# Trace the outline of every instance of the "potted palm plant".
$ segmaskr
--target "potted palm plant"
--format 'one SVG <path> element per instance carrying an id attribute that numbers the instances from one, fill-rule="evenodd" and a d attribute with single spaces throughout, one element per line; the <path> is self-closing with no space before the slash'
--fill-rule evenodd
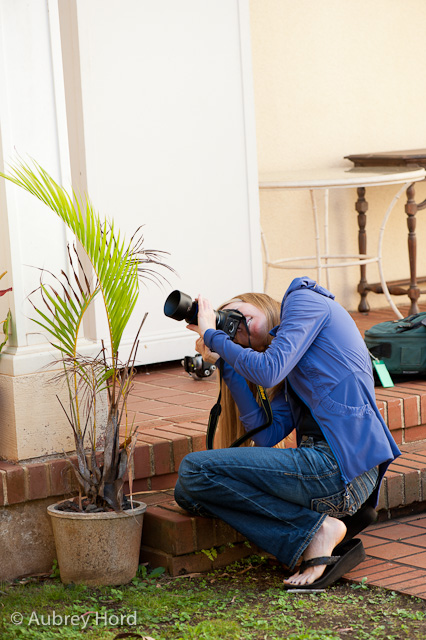
<path id="1" fill-rule="evenodd" d="M 75 235 L 79 248 L 68 246 L 69 274 L 63 272 L 58 276 L 42 270 L 39 289 L 28 296 L 36 313 L 34 320 L 47 333 L 52 344 L 59 352 L 60 374 L 67 386 L 68 406 L 61 402 L 74 436 L 75 456 L 71 462 L 79 487 L 79 498 L 47 507 L 53 526 L 61 580 L 66 583 L 105 584 L 125 584 L 137 574 L 143 515 L 147 505 L 127 500 L 122 491 L 127 475 L 131 486 L 133 453 L 136 441 L 135 431 L 127 421 L 127 400 L 135 371 L 134 366 L 138 337 L 125 364 L 119 361 L 119 348 L 121 339 L 138 297 L 140 278 L 159 279 L 157 268 L 165 266 L 162 252 L 144 249 L 140 228 L 127 243 L 112 223 L 99 217 L 87 196 L 82 197 L 66 192 L 38 163 L 18 161 L 7 174 L 0 174 L 43 202 L 59 216 Z M 78 340 L 84 316 L 95 298 L 101 298 L 107 319 L 108 335 L 95 356 L 80 354 Z M 107 408 L 105 424 L 99 424 L 98 400 L 107 394 Z M 99 435 L 104 442 L 99 452 Z M 120 428 L 125 431 L 120 443 Z M 90 270 L 83 266 L 83 261 L 90 265 Z"/>

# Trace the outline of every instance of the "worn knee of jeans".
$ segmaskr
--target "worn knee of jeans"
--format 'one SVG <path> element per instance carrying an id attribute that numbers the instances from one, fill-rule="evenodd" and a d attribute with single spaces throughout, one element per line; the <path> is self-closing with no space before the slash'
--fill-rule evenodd
<path id="1" fill-rule="evenodd" d="M 190 497 L 186 494 L 182 488 L 179 479 L 175 486 L 174 493 L 175 501 L 183 508 L 189 511 L 192 511 L 194 506 L 193 502 Z"/>
<path id="2" fill-rule="evenodd" d="M 175 487 L 174 494 L 175 499 L 179 506 L 191 513 L 191 514 L 206 517 L 212 517 L 212 515 L 203 505 L 199 503 L 194 499 L 190 492 L 186 492 L 182 485 L 180 477 L 177 482 Z M 180 474 L 180 468 L 179 471 Z"/>
<path id="3" fill-rule="evenodd" d="M 180 464 L 178 472 L 179 480 L 184 491 L 190 493 L 192 484 L 195 479 L 197 472 L 193 460 L 193 454 L 190 453 L 184 457 Z"/>
<path id="4" fill-rule="evenodd" d="M 203 471 L 201 462 L 197 459 L 199 458 L 198 452 L 194 452 L 185 456 L 180 465 L 178 474 L 181 487 L 185 493 L 193 499 L 197 500 L 198 495 L 202 495 L 206 488 L 210 488 L 210 484 L 206 480 L 206 475 Z"/>

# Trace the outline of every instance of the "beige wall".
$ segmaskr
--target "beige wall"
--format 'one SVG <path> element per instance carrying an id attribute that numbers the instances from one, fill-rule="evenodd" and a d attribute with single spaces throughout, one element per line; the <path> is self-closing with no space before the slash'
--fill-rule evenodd
<path id="1" fill-rule="evenodd" d="M 416 149 L 426 146 L 423 108 L 426 98 L 424 61 L 426 18 L 426 3 L 422 0 L 300 0 L 250 0 L 254 82 L 259 173 L 293 169 L 310 169 L 316 167 L 351 166 L 342 158 L 348 154 L 404 149 Z M 262 192 L 260 197 L 261 223 L 268 239 L 272 259 L 305 253 L 313 237 L 309 196 L 305 193 Z M 333 253 L 357 252 L 357 225 L 354 207 L 356 191 L 332 192 L 330 204 Z M 404 203 L 401 198 L 386 229 L 384 256 L 385 276 L 389 279 L 408 276 Z M 369 189 L 368 239 L 370 248 L 376 247 L 381 217 L 398 187 Z M 331 272 L 331 288 L 346 308 L 355 309 L 358 303 L 356 289 L 360 269 L 352 267 Z M 302 272 L 273 270 L 268 292 L 279 298 L 290 279 Z M 426 221 L 420 212 L 418 224 L 419 246 L 419 273 L 426 274 L 426 253 L 421 250 L 426 237 Z M 385 297 L 369 294 L 370 304 L 375 307 L 386 305 Z M 377 265 L 368 267 L 369 281 L 378 281 Z M 415 188 L 419 199 L 426 198 L 426 186 L 422 183 Z"/>

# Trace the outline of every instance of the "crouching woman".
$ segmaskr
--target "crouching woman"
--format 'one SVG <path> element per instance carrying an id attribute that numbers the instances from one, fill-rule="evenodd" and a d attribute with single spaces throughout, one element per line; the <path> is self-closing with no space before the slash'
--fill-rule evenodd
<path id="1" fill-rule="evenodd" d="M 280 305 L 264 294 L 244 294 L 233 299 L 222 308 L 238 310 L 244 318 L 233 341 L 222 331 L 216 330 L 216 317 L 210 302 L 199 295 L 198 324 L 188 328 L 198 333 L 197 348 L 205 360 L 218 363 L 222 371 L 222 382 L 231 393 L 224 396 L 223 426 L 239 422 L 247 432 L 265 423 L 265 415 L 253 392 L 256 384 L 271 391 L 272 423 L 252 437 L 254 446 L 218 449 L 188 454 L 182 462 L 175 491 L 176 502 L 192 513 L 219 517 L 264 550 L 272 554 L 295 573 L 284 582 L 288 588 L 324 588 L 349 571 L 365 557 L 362 543 L 353 537 L 374 520 L 380 484 L 387 467 L 400 453 L 376 406 L 371 361 L 363 340 L 352 318 L 334 299 L 333 295 L 310 278 L 297 278 L 291 283 Z M 274 447 L 294 430 L 296 434 L 298 448 L 280 448 Z M 230 445 L 222 431 L 222 446 Z"/>

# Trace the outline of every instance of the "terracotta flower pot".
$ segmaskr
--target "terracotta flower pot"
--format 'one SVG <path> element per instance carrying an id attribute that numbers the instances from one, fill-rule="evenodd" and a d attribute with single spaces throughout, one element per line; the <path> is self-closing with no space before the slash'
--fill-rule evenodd
<path id="1" fill-rule="evenodd" d="M 66 584 L 71 583 L 80 583 L 92 586 L 126 584 L 134 578 L 138 569 L 143 519 L 147 504 L 140 502 L 134 502 L 134 509 L 121 512 L 82 513 L 59 511 L 56 508 L 59 503 L 47 507 L 52 522 L 61 581 Z"/>

